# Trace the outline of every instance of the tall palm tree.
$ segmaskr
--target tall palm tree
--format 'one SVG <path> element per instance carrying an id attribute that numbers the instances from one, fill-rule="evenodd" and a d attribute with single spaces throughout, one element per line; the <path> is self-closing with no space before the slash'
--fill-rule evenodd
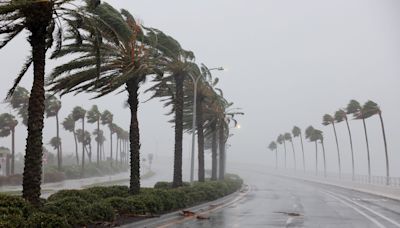
<path id="1" fill-rule="evenodd" d="M 347 114 L 344 110 L 340 109 L 341 110 L 336 111 L 334 117 L 336 122 L 339 123 L 345 121 L 348 131 L 350 143 L 351 152 L 352 164 L 352 180 L 356 179 L 355 178 L 355 169 L 353 144 L 351 131 L 350 128 L 347 116 Z"/>
<path id="2" fill-rule="evenodd" d="M 28 114 L 28 106 L 30 94 L 29 93 L 25 88 L 18 86 L 15 90 L 11 97 L 9 97 L 7 101 L 11 106 L 13 109 L 17 111 L 18 115 L 22 120 L 22 123 L 26 126 L 27 126 Z"/>
<path id="3" fill-rule="evenodd" d="M 91 109 L 88 111 L 87 115 L 87 119 L 88 123 L 96 123 L 97 125 L 96 133 L 97 132 L 102 132 L 100 129 L 101 113 L 98 108 L 97 105 L 93 105 Z M 96 160 L 98 166 L 100 159 L 100 141 L 98 140 L 96 140 L 97 144 L 97 153 Z"/>
<path id="4" fill-rule="evenodd" d="M 46 116 L 47 118 L 51 117 L 55 117 L 56 119 L 56 139 L 58 147 L 57 149 L 56 147 L 57 155 L 57 165 L 59 170 L 61 170 L 62 166 L 62 147 L 61 139 L 59 133 L 59 112 L 61 108 L 61 101 L 59 100 L 53 95 L 48 94 L 47 96 L 46 94 L 45 105 L 45 110 Z"/>
<path id="5" fill-rule="evenodd" d="M 82 132 L 85 132 L 85 122 L 86 110 L 79 106 L 78 106 L 74 108 L 72 112 L 72 116 L 75 122 L 76 121 L 81 120 L 82 122 Z M 85 165 L 85 140 L 82 140 L 82 149 L 81 170 L 81 175 L 82 179 L 84 177 Z M 77 136 L 79 136 L 78 133 Z"/>
<path id="6" fill-rule="evenodd" d="M 75 125 L 76 121 L 74 119 L 72 114 L 69 114 L 64 120 L 62 123 L 63 126 L 65 130 L 73 133 L 75 145 L 75 153 L 76 157 L 77 165 L 79 165 L 79 161 L 78 148 L 77 138 L 75 129 Z"/>
<path id="7" fill-rule="evenodd" d="M 0 43 L 0 49 L 7 45 L 8 43 L 24 31 L 28 31 L 28 36 L 27 40 L 31 47 L 31 52 L 21 71 L 15 80 L 14 86 L 9 91 L 8 96 L 11 96 L 21 80 L 32 64 L 33 66 L 33 83 L 28 108 L 28 134 L 26 146 L 25 161 L 23 179 L 23 197 L 37 207 L 40 203 L 40 190 L 41 174 L 42 170 L 41 166 L 43 141 L 42 136 L 44 113 L 44 106 L 45 96 L 44 83 L 46 56 L 46 52 L 56 43 L 56 52 L 58 49 L 63 32 L 59 21 L 67 21 L 68 15 L 80 13 L 75 8 L 71 0 L 26 0 L 22 1 L 13 0 L 0 2 L 0 19 L 3 25 L 0 30 L 0 35 L 3 39 Z M 63 27 L 66 27 L 68 23 L 63 23 Z"/>
<path id="8" fill-rule="evenodd" d="M 314 135 L 315 130 L 313 126 L 310 126 L 306 128 L 305 133 L 305 138 L 309 140 L 310 142 L 314 142 L 315 144 L 315 156 L 316 166 L 315 164 L 316 175 L 318 175 L 318 142 L 317 144 L 318 139 L 315 134 Z"/>
<path id="9" fill-rule="evenodd" d="M 91 136 L 90 132 L 86 131 L 81 130 L 83 129 L 79 129 L 75 132 L 77 132 L 77 136 L 78 142 L 82 143 L 84 146 L 84 151 L 86 151 L 87 156 L 88 154 L 89 161 L 91 160 L 91 156 L 92 152 L 91 147 Z M 89 150 L 88 148 L 89 146 Z"/>
<path id="10" fill-rule="evenodd" d="M 303 144 L 302 133 L 300 128 L 296 126 L 294 126 L 292 130 L 292 133 L 294 138 L 299 137 L 300 139 L 302 152 L 303 164 L 303 169 L 305 172 L 305 159 L 304 148 Z"/>
<path id="11" fill-rule="evenodd" d="M 15 128 L 18 124 L 18 122 L 13 115 L 6 113 L 4 113 L 0 115 L 0 137 L 7 137 L 11 134 L 11 175 L 13 175 L 15 170 Z"/>
<path id="12" fill-rule="evenodd" d="M 324 177 L 328 176 L 327 175 L 326 158 L 325 148 L 324 141 L 323 132 L 319 130 L 315 129 L 314 129 L 313 133 L 312 138 L 313 139 L 319 140 L 322 146 L 323 153 L 324 169 Z"/>
<path id="13" fill-rule="evenodd" d="M 386 169 L 386 184 L 388 185 L 390 184 L 389 163 L 388 153 L 386 137 L 383 119 L 381 110 L 377 103 L 374 102 L 370 100 L 364 104 L 362 108 L 363 118 L 365 119 L 371 117 L 375 115 L 378 115 L 380 120 L 383 138 L 384 144 L 385 153 Z"/>
<path id="14" fill-rule="evenodd" d="M 334 117 L 328 114 L 324 114 L 322 123 L 324 126 L 332 125 L 334 133 L 337 150 L 338 162 L 339 173 L 339 177 L 341 177 L 341 165 L 340 152 L 338 140 L 337 135 L 335 124 L 335 120 Z"/>
<path id="15" fill-rule="evenodd" d="M 286 146 L 285 142 L 284 135 L 280 134 L 277 139 L 277 141 L 276 139 L 277 143 L 282 145 L 283 143 L 284 147 L 284 166 L 286 169 L 287 165 L 287 157 Z"/>
<path id="16" fill-rule="evenodd" d="M 355 100 L 351 100 L 347 106 L 346 109 L 347 114 L 352 114 L 355 119 L 361 119 L 363 122 L 364 131 L 365 135 L 367 152 L 368 172 L 368 180 L 370 183 L 371 179 L 371 170 L 370 155 L 369 142 L 367 132 L 366 124 L 365 119 L 362 108 L 359 102 Z"/>
<path id="17" fill-rule="evenodd" d="M 296 157 L 295 150 L 292 138 L 292 135 L 289 133 L 285 133 L 284 136 L 285 141 L 286 141 L 290 142 L 292 146 L 293 155 L 294 167 L 296 171 Z"/>
<path id="18" fill-rule="evenodd" d="M 106 125 L 109 127 L 110 135 L 110 157 L 111 167 L 113 164 L 113 142 L 112 138 L 113 134 L 113 115 L 110 111 L 106 110 L 102 113 L 101 117 L 101 121 L 102 125 Z"/>
<path id="19" fill-rule="evenodd" d="M 279 168 L 278 167 L 278 158 L 277 143 L 276 145 L 275 141 L 273 141 L 269 144 L 268 148 L 272 151 L 275 151 L 275 169 Z"/>
<path id="20" fill-rule="evenodd" d="M 98 157 L 99 155 L 99 160 L 103 160 L 104 158 L 103 154 L 103 150 L 105 139 L 103 130 L 101 130 L 95 129 L 93 133 L 94 137 L 95 135 L 95 140 L 96 142 L 99 146 L 99 152 Z"/>

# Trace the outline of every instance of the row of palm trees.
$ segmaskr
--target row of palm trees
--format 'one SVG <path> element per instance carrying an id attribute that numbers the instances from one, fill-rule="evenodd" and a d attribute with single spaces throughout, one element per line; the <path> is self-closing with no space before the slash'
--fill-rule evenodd
<path id="1" fill-rule="evenodd" d="M 352 115 L 355 120 L 362 120 L 363 122 L 364 131 L 366 142 L 366 146 L 368 169 L 368 179 L 371 180 L 371 168 L 369 144 L 366 123 L 366 119 L 376 115 L 378 115 L 380 120 L 383 138 L 386 169 L 386 184 L 389 184 L 390 179 L 389 170 L 389 162 L 387 145 L 386 136 L 382 114 L 382 112 L 378 104 L 370 100 L 363 105 L 361 105 L 357 100 L 351 100 L 346 107 L 335 112 L 334 115 L 325 114 L 322 119 L 322 125 L 327 126 L 331 125 L 334 135 L 336 145 L 339 176 L 342 176 L 341 154 L 339 141 L 337 136 L 336 125 L 338 123 L 345 122 L 348 132 L 351 152 L 352 164 L 352 178 L 354 181 L 355 175 L 355 165 L 353 144 L 352 135 L 349 122 L 348 115 Z M 316 171 L 318 174 L 318 142 L 321 144 L 323 152 L 324 168 L 324 174 L 326 177 L 326 167 L 325 150 L 323 132 L 310 126 L 305 131 L 305 138 L 315 143 L 316 151 Z M 289 132 L 278 136 L 277 140 L 270 143 L 268 147 L 271 151 L 275 151 L 276 161 L 276 168 L 278 164 L 278 148 L 277 144 L 284 144 L 285 160 L 285 168 L 286 166 L 286 141 L 292 142 L 293 156 L 295 159 L 295 150 L 293 145 L 292 136 Z M 292 131 L 293 137 L 299 137 L 300 139 L 303 156 L 303 169 L 305 170 L 304 150 L 301 131 L 299 127 L 295 126 Z"/>
<path id="2" fill-rule="evenodd" d="M 218 80 L 211 77 L 210 69 L 196 64 L 194 53 L 183 49 L 177 40 L 157 29 L 141 26 L 127 10 L 118 11 L 108 4 L 95 0 L 52 0 L 48 1 L 34 0 L 25 1 L 8 1 L 0 4 L 0 22 L 6 26 L 0 28 L 0 34 L 3 39 L 0 45 L 1 49 L 22 31 L 27 30 L 30 34 L 27 40 L 31 46 L 31 53 L 17 78 L 13 87 L 7 95 L 11 100 L 19 82 L 29 67 L 33 65 L 34 77 L 31 95 L 27 104 L 27 120 L 28 132 L 23 179 L 23 197 L 35 205 L 39 205 L 41 176 L 42 138 L 43 121 L 45 110 L 45 85 L 54 94 L 61 94 L 88 92 L 95 94 L 95 98 L 104 96 L 121 88 L 128 93 L 127 103 L 131 114 L 129 134 L 130 162 L 131 167 L 130 192 L 135 195 L 140 189 L 140 134 L 138 118 L 139 88 L 151 78 L 156 83 L 148 91 L 153 93 L 152 98 L 161 98 L 165 106 L 171 107 L 175 126 L 175 138 L 173 187 L 182 186 L 182 138 L 184 130 L 189 131 L 191 120 L 188 116 L 193 115 L 190 108 L 193 104 L 193 84 L 188 81 L 189 75 L 200 79 L 200 98 L 196 100 L 199 114 L 196 121 L 199 145 L 199 181 L 204 181 L 204 141 L 212 140 L 212 178 L 216 179 L 217 140 L 219 145 L 220 173 L 219 178 L 223 178 L 225 168 L 223 162 L 226 142 L 229 136 L 229 123 L 237 123 L 233 116 L 243 113 L 234 111 L 232 104 L 223 97 L 221 90 L 215 88 Z M 51 59 L 64 59 L 64 64 L 58 65 L 45 80 L 46 53 L 52 48 Z M 82 120 L 82 129 L 84 133 L 84 110 L 77 109 L 71 116 L 73 121 Z M 100 116 L 101 123 L 107 123 L 110 127 L 110 114 Z M 92 120 L 99 126 L 99 114 L 94 112 Z M 74 60 L 63 58 L 73 54 Z"/>

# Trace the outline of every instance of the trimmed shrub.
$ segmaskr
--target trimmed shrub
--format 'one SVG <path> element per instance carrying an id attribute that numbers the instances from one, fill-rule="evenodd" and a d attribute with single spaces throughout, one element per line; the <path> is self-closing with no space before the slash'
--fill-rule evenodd
<path id="1" fill-rule="evenodd" d="M 53 201 L 49 201 L 49 202 L 45 204 L 42 210 L 44 213 L 57 215 L 60 216 L 64 216 L 69 224 L 72 226 L 77 225 L 83 225 L 87 224 L 90 220 L 86 213 L 86 207 L 88 202 L 79 197 L 66 197 L 61 199 Z"/>
<path id="2" fill-rule="evenodd" d="M 15 215 L 24 217 L 28 217 L 33 209 L 33 207 L 26 201 L 22 198 L 18 196 L 12 196 L 8 195 L 0 194 L 0 216 L 3 215 Z"/>
<path id="3" fill-rule="evenodd" d="M 70 226 L 67 221 L 64 217 L 52 214 L 48 214 L 40 212 L 36 212 L 31 215 L 28 219 L 26 223 L 26 227 L 55 228 L 53 227 L 62 228 L 66 228 L 70 227 Z"/>
<path id="4" fill-rule="evenodd" d="M 94 194 L 100 198 L 119 197 L 125 197 L 129 196 L 129 188 L 126 186 L 116 186 L 104 187 L 98 186 L 100 187 L 92 187 L 84 190 L 92 194 Z"/>
<path id="5" fill-rule="evenodd" d="M 88 217 L 92 223 L 95 222 L 100 222 L 107 221 L 109 222 L 114 220 L 115 216 L 115 214 L 113 208 L 110 204 L 102 202 L 98 202 L 96 203 L 90 204 L 85 207 L 85 213 Z"/>
<path id="6" fill-rule="evenodd" d="M 89 191 L 86 189 L 82 190 L 63 190 L 59 191 L 56 193 L 51 195 L 48 199 L 48 201 L 55 201 L 60 200 L 66 198 L 74 197 L 79 198 L 87 202 L 91 203 L 96 201 L 100 198 L 97 195 L 93 194 Z"/>

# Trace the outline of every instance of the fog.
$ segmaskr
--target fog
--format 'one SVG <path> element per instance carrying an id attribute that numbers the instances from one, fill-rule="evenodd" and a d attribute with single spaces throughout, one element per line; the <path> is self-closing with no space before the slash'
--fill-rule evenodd
<path id="1" fill-rule="evenodd" d="M 324 131 L 329 171 L 337 171 L 337 157 L 332 127 L 321 126 L 322 116 L 326 113 L 333 114 L 339 108 L 345 107 L 351 98 L 363 103 L 370 99 L 378 103 L 383 111 L 383 116 L 386 126 L 391 172 L 391 176 L 400 176 L 400 169 L 397 165 L 400 161 L 400 125 L 399 114 L 400 80 L 400 2 L 396 0 L 340 0 L 332 1 L 310 0 L 295 1 L 283 0 L 208 0 L 198 1 L 170 0 L 146 1 L 108 0 L 114 7 L 128 9 L 147 26 L 158 28 L 177 39 L 183 47 L 194 52 L 198 63 L 204 63 L 210 67 L 225 66 L 229 71 L 213 73 L 220 78 L 219 87 L 223 89 L 226 98 L 244 111 L 246 115 L 238 117 L 241 128 L 232 130 L 234 136 L 229 139 L 228 166 L 237 162 L 262 164 L 273 167 L 275 160 L 274 154 L 266 148 L 281 133 L 290 132 L 295 124 L 304 130 L 309 124 Z M 173 117 L 164 115 L 170 110 L 163 108 L 163 103 L 153 100 L 140 104 L 141 154 L 156 153 L 156 159 L 173 157 L 174 137 L 173 125 L 167 122 Z M 115 123 L 128 130 L 130 114 L 123 106 L 127 93 L 109 95 L 98 100 L 89 100 L 93 95 L 81 94 L 77 96 L 69 95 L 62 97 L 61 121 L 69 114 L 74 106 L 79 105 L 87 109 L 96 103 L 101 111 L 108 109 L 114 113 Z M 0 85 L 0 95 L 4 99 L 29 51 L 28 43 L 22 36 L 0 51 L 2 78 Z M 375 116 L 367 120 L 373 175 L 384 175 L 384 149 L 379 119 Z M 361 121 L 350 121 L 353 134 L 357 173 L 367 173 L 365 139 Z M 351 171 L 350 149 L 345 124 L 337 124 L 344 173 Z M 45 119 L 44 141 L 46 145 L 55 134 L 55 118 Z M 74 149 L 72 134 L 61 130 L 64 153 L 72 153 Z M 17 152 L 24 152 L 26 128 L 20 123 L 17 130 Z M 307 169 L 314 170 L 314 144 L 305 142 Z M 189 135 L 184 136 L 184 165 L 188 166 L 191 139 Z M 20 84 L 30 90 L 33 75 L 30 70 Z M 0 113 L 13 112 L 8 105 L 3 103 L 0 107 Z M 0 138 L 0 146 L 10 147 L 10 138 Z M 47 73 L 60 62 L 51 61 L 47 65 Z M 297 160 L 300 161 L 300 147 L 296 138 Z M 288 165 L 292 165 L 291 150 L 289 146 Z M 151 95 L 141 93 L 141 102 Z M 110 147 L 108 137 L 104 148 Z M 94 129 L 95 125 L 89 125 L 90 132 Z M 188 179 L 188 171 L 183 176 Z"/>

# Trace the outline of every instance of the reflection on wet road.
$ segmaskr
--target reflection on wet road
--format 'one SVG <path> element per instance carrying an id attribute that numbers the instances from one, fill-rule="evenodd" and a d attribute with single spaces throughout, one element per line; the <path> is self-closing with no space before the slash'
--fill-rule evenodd
<path id="1" fill-rule="evenodd" d="M 188 221 L 183 224 L 174 225 L 174 227 L 184 228 L 188 227 L 192 228 L 227 227 L 225 228 L 250 227 L 343 227 L 358 227 L 362 228 L 373 227 L 400 227 L 400 202 L 354 191 L 347 190 L 339 188 L 295 180 L 278 178 L 270 175 L 265 171 L 258 170 L 253 167 L 252 171 L 247 168 L 238 168 L 233 171 L 240 174 L 251 187 L 251 190 L 243 200 L 220 210 L 215 211 L 208 215 L 210 219 L 200 220 L 193 219 Z"/>

